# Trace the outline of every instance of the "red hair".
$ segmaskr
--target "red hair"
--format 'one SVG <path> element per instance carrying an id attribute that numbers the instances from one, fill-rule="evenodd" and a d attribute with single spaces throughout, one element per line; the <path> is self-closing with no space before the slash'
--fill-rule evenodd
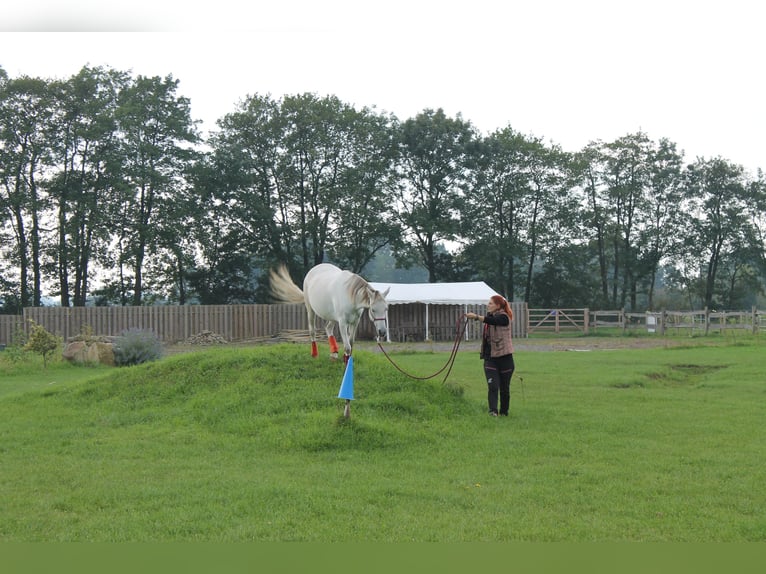
<path id="1" fill-rule="evenodd" d="M 509 319 L 513 319 L 513 312 L 508 302 L 505 298 L 500 295 L 494 295 L 490 297 L 492 301 L 508 315 Z"/>

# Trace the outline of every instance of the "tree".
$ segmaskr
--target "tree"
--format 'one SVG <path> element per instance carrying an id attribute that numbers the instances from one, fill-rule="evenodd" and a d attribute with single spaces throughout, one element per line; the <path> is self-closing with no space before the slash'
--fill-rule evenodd
<path id="1" fill-rule="evenodd" d="M 333 212 L 334 231 L 328 243 L 332 260 L 341 267 L 361 274 L 365 268 L 385 246 L 401 246 L 401 229 L 392 214 L 395 147 L 393 140 L 393 118 L 374 114 L 371 110 L 365 109 L 358 112 L 349 109 L 352 136 L 349 142 L 351 154 L 349 163 L 341 177 L 343 203 Z"/>
<path id="2" fill-rule="evenodd" d="M 709 160 L 699 158 L 686 168 L 684 194 L 691 215 L 691 231 L 685 247 L 703 263 L 699 271 L 704 283 L 703 304 L 710 308 L 724 302 L 716 297 L 716 283 L 724 266 L 733 264 L 741 253 L 763 247 L 750 244 L 756 235 L 753 231 L 748 218 L 747 202 L 749 197 L 744 168 L 719 157 Z M 742 247 L 742 241 L 746 243 L 746 247 Z"/>
<path id="3" fill-rule="evenodd" d="M 599 285 L 597 269 L 594 268 L 593 252 L 588 244 L 573 242 L 553 245 L 551 249 L 547 250 L 546 255 L 532 279 L 533 283 L 532 294 L 529 302 L 532 307 L 550 308 L 578 306 L 591 306 L 593 301 L 598 300 Z"/>
<path id="4" fill-rule="evenodd" d="M 12 246 L 6 254 L 19 270 L 19 302 L 22 307 L 41 305 L 42 289 L 42 258 L 41 216 L 45 208 L 46 198 L 39 182 L 49 161 L 50 146 L 45 131 L 52 114 L 51 99 L 47 83 L 43 80 L 24 76 L 18 79 L 4 80 L 0 83 L 0 205 L 5 221 L 0 221 L 4 228 L 2 236 L 3 244 Z"/>
<path id="5" fill-rule="evenodd" d="M 650 141 L 645 133 L 640 132 L 625 136 L 605 145 L 602 149 L 607 196 L 611 209 L 612 273 L 612 305 L 624 309 L 629 296 L 632 308 L 636 307 L 636 290 L 638 266 L 638 248 L 639 231 L 644 226 L 647 213 L 646 202 L 646 186 L 648 158 Z"/>
<path id="6" fill-rule="evenodd" d="M 58 279 L 60 302 L 61 306 L 84 306 L 89 290 L 89 280 L 96 257 L 105 251 L 111 230 L 112 198 L 120 186 L 120 159 L 117 154 L 118 137 L 115 115 L 118 94 L 128 82 L 126 74 L 109 69 L 85 67 L 76 75 L 64 82 L 54 82 L 51 87 L 57 100 L 56 112 L 51 125 L 50 136 L 54 146 L 54 171 L 50 183 L 50 191 L 57 213 L 56 271 Z"/>
<path id="7" fill-rule="evenodd" d="M 761 290 L 766 283 L 766 178 L 762 170 L 759 169 L 754 177 L 749 181 L 748 188 L 747 215 L 750 221 L 753 233 L 753 246 L 755 250 L 753 257 L 753 264 L 759 275 L 761 280 Z"/>
<path id="8" fill-rule="evenodd" d="M 584 214 L 585 226 L 591 230 L 590 240 L 596 253 L 601 287 L 600 301 L 595 304 L 615 308 L 624 308 L 629 301 L 631 308 L 637 307 L 639 291 L 643 289 L 649 290 L 648 282 L 654 279 L 658 262 L 643 257 L 657 257 L 662 244 L 660 230 L 654 229 L 655 251 L 652 255 L 646 242 L 653 238 L 647 232 L 653 221 L 660 226 L 664 221 L 661 202 L 666 201 L 663 196 L 656 196 L 653 203 L 650 199 L 650 183 L 660 186 L 655 191 L 664 192 L 662 185 L 670 185 L 670 181 L 661 182 L 659 173 L 652 169 L 654 143 L 643 133 L 629 134 L 610 143 L 592 142 L 577 156 L 586 199 Z M 670 178 L 666 172 L 663 177 Z"/>
<path id="9" fill-rule="evenodd" d="M 472 261 L 476 273 L 512 301 L 514 297 L 516 272 L 519 268 L 524 246 L 522 238 L 523 216 L 525 200 L 530 194 L 526 151 L 528 142 L 524 136 L 516 132 L 510 126 L 491 134 L 483 140 L 478 156 L 476 186 L 466 194 L 463 210 L 462 234 L 466 243 L 460 258 Z"/>
<path id="10" fill-rule="evenodd" d="M 132 291 L 132 305 L 141 305 L 144 295 L 144 272 L 146 257 L 155 253 L 162 220 L 159 215 L 171 205 L 183 180 L 183 176 L 193 155 L 190 145 L 198 142 L 195 124 L 191 119 L 188 99 L 176 95 L 178 81 L 169 76 L 163 78 L 138 76 L 131 84 L 121 90 L 115 114 L 121 134 L 121 156 L 123 160 L 125 187 L 117 206 L 119 210 L 115 215 L 119 230 L 117 259 L 120 288 L 124 302 L 128 291 Z M 185 231 L 174 222 L 169 222 L 173 227 L 165 227 L 165 231 L 181 234 Z M 130 268 L 132 275 L 125 274 L 126 265 Z"/>
<path id="11" fill-rule="evenodd" d="M 466 196 L 465 212 L 467 223 L 463 229 L 463 235 L 469 244 L 466 248 L 467 258 L 475 261 L 476 271 L 510 299 L 515 299 L 518 292 L 523 290 L 523 299 L 528 302 L 532 295 L 534 270 L 544 248 L 553 249 L 555 243 L 565 240 L 576 219 L 576 212 L 572 211 L 574 197 L 567 195 L 568 158 L 558 146 L 546 146 L 540 139 L 518 133 L 509 126 L 491 134 L 484 140 L 477 170 L 476 186 Z M 516 276 L 521 275 L 522 279 L 518 282 Z"/>
<path id="12" fill-rule="evenodd" d="M 208 262 L 199 276 L 212 280 L 226 269 L 249 277 L 277 263 L 287 263 L 295 276 L 301 276 L 317 263 L 329 258 L 354 271 L 360 271 L 382 247 L 396 240 L 400 234 L 385 213 L 390 210 L 391 165 L 394 148 L 389 125 L 394 120 L 365 109 L 359 111 L 335 98 L 320 98 L 312 93 L 276 101 L 267 96 L 251 96 L 241 104 L 239 110 L 218 122 L 221 129 L 212 139 L 212 149 L 196 183 L 210 199 L 213 215 L 208 221 L 210 241 L 203 244 L 203 252 L 215 247 L 215 258 L 205 257 Z"/>
<path id="13" fill-rule="evenodd" d="M 582 214 L 585 233 L 583 238 L 591 245 L 598 263 L 599 293 L 599 299 L 595 301 L 596 307 L 604 306 L 609 308 L 609 283 L 607 245 L 607 237 L 609 225 L 609 204 L 603 192 L 602 180 L 600 172 L 601 153 L 600 148 L 603 142 L 597 141 L 590 143 L 575 155 L 575 170 L 581 179 L 585 199 Z"/>
<path id="14" fill-rule="evenodd" d="M 359 191 L 355 180 L 365 176 L 358 171 L 359 148 L 358 143 L 360 132 L 355 125 L 357 121 L 365 121 L 364 112 L 358 112 L 335 97 L 320 98 L 313 94 L 284 97 L 281 109 L 286 129 L 283 143 L 290 176 L 287 190 L 296 215 L 293 225 L 299 239 L 301 260 L 304 274 L 310 268 L 325 261 L 328 250 L 332 245 L 338 212 L 352 202 Z"/>
<path id="15" fill-rule="evenodd" d="M 398 255 L 403 260 L 411 256 L 428 270 L 430 283 L 440 279 L 437 270 L 437 243 L 456 240 L 460 225 L 460 209 L 462 196 L 471 184 L 477 149 L 477 134 L 472 125 L 458 114 L 456 118 L 448 118 L 442 109 L 435 110 L 426 109 L 415 117 L 404 122 L 398 129 L 397 140 L 400 151 L 398 170 L 400 184 L 397 191 L 396 215 L 404 231 L 405 239 L 412 249 L 410 254 L 406 249 Z"/>
<path id="16" fill-rule="evenodd" d="M 287 260 L 292 250 L 294 233 L 290 225 L 290 203 L 286 189 L 288 185 L 284 155 L 284 122 L 281 116 L 280 103 L 267 96 L 249 96 L 236 111 L 219 120 L 220 130 L 210 138 L 212 152 L 206 159 L 207 168 L 202 188 L 207 203 L 213 211 L 222 214 L 228 225 L 224 221 L 216 233 L 220 238 L 231 232 L 241 238 L 242 248 L 248 253 L 259 253 L 275 261 Z"/>
<path id="17" fill-rule="evenodd" d="M 648 309 L 654 309 L 654 296 L 657 274 L 664 259 L 678 252 L 683 237 L 682 218 L 682 178 L 683 154 L 678 152 L 676 144 L 666 139 L 661 139 L 658 145 L 652 147 L 649 152 L 647 174 L 647 215 L 640 242 L 644 249 L 640 262 L 646 270 L 648 289 Z"/>

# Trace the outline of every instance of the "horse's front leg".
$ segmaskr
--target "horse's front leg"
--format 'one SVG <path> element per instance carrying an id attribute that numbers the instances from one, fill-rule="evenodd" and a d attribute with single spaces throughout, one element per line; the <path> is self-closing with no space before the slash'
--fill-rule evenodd
<path id="1" fill-rule="evenodd" d="M 334 360 L 338 358 L 338 350 L 339 350 L 336 338 L 335 339 L 334 333 L 335 321 L 328 321 L 325 328 L 330 348 L 330 357 Z"/>
<path id="2" fill-rule="evenodd" d="M 347 364 L 350 357 L 352 353 L 353 342 L 355 329 L 355 325 L 350 325 L 343 322 L 339 323 L 340 331 L 344 345 L 344 364 Z"/>

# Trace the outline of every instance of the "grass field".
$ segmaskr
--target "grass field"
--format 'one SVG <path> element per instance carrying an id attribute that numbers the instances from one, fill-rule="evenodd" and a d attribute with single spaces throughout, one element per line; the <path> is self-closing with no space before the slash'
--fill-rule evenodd
<path id="1" fill-rule="evenodd" d="M 486 388 L 476 350 L 461 351 L 448 380 L 415 381 L 400 373 L 372 346 L 356 349 L 351 420 L 342 418 L 343 402 L 337 396 L 343 374 L 342 363 L 310 358 L 306 345 L 270 345 L 247 348 L 218 348 L 167 357 L 155 363 L 122 369 L 78 368 L 56 362 L 46 370 L 34 363 L 10 364 L 0 357 L 0 541 L 444 541 L 766 541 L 766 351 L 758 339 L 739 338 L 736 342 L 689 340 L 688 344 L 666 348 L 597 350 L 586 352 L 517 352 L 510 418 L 492 418 L 486 415 Z M 434 372 L 446 362 L 449 353 L 394 349 L 391 357 L 406 371 L 421 376 Z"/>

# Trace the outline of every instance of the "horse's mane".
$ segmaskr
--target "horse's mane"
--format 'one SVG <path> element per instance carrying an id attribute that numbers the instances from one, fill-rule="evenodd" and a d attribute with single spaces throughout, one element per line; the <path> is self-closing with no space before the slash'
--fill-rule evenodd
<path id="1" fill-rule="evenodd" d="M 352 274 L 352 276 L 347 287 L 349 295 L 352 301 L 357 301 L 366 303 L 369 306 L 372 302 L 369 292 L 370 287 L 367 281 L 357 274 Z"/>

